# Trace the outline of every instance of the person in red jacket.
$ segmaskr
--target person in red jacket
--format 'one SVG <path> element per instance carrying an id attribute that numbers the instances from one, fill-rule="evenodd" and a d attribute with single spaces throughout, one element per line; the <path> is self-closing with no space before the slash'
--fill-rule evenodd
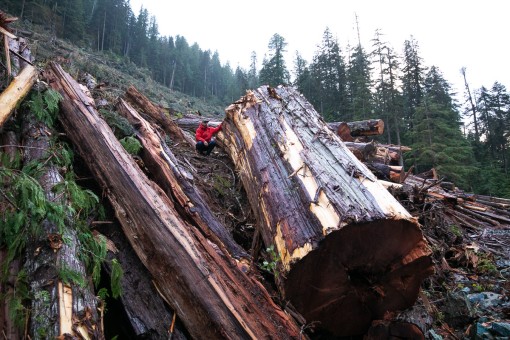
<path id="1" fill-rule="evenodd" d="M 210 123 L 206 120 L 203 120 L 199 125 L 196 131 L 196 150 L 201 154 L 209 155 L 216 145 L 216 143 L 213 137 L 218 132 L 222 129 L 222 124 L 216 127 L 212 127 L 207 124 Z"/>

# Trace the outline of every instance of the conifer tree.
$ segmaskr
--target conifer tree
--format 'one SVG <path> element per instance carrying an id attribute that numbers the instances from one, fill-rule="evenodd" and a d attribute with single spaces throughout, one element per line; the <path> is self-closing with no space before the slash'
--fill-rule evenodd
<path id="1" fill-rule="evenodd" d="M 276 32 L 270 40 L 268 45 L 269 51 L 269 59 L 264 59 L 262 68 L 259 75 L 259 80 L 262 84 L 266 84 L 275 87 L 281 84 L 286 85 L 290 83 L 290 74 L 286 67 L 283 53 L 287 51 L 285 49 L 287 45 L 284 38 L 278 34 Z"/>
<path id="2" fill-rule="evenodd" d="M 472 149 L 464 138 L 460 129 L 460 115 L 450 93 L 451 87 L 437 67 L 432 66 L 424 80 L 421 102 L 415 109 L 412 121 L 413 130 L 411 135 L 413 142 L 410 146 L 413 150 L 407 157 L 408 165 L 414 165 L 417 172 L 423 172 L 435 168 L 440 175 L 462 187 L 469 188 L 473 184 L 469 182 L 472 173 L 476 170 Z"/>
<path id="3" fill-rule="evenodd" d="M 255 51 L 252 51 L 251 58 L 250 68 L 248 72 L 248 88 L 251 89 L 256 89 L 259 85 L 259 80 L 257 70 L 257 55 Z"/>
<path id="4" fill-rule="evenodd" d="M 349 110 L 349 116 L 352 116 L 354 120 L 362 120 L 372 118 L 373 112 L 374 112 L 373 97 L 371 90 L 372 85 L 371 74 L 372 70 L 368 56 L 360 44 L 353 51 L 350 57 L 350 60 L 347 71 L 347 93 L 350 105 Z"/>
<path id="5" fill-rule="evenodd" d="M 313 61 L 310 67 L 311 74 L 317 85 L 316 91 L 318 96 L 310 99 L 316 110 L 320 112 L 327 120 L 338 120 L 351 121 L 353 117 L 349 115 L 348 106 L 346 72 L 345 64 L 338 42 L 333 37 L 329 28 L 324 31 L 322 42 L 313 58 Z"/>
<path id="6" fill-rule="evenodd" d="M 411 40 L 406 40 L 404 44 L 403 76 L 402 77 L 403 105 L 403 117 L 404 131 L 408 131 L 409 133 L 405 135 L 406 139 L 404 142 L 409 145 L 412 141 L 408 137 L 413 135 L 413 128 L 414 114 L 417 108 L 421 104 L 423 97 L 423 88 L 422 90 L 425 69 L 422 59 L 419 55 L 418 43 L 411 36 Z"/>
<path id="7" fill-rule="evenodd" d="M 306 60 L 296 50 L 296 56 L 294 62 L 294 68 L 295 80 L 293 84 L 305 97 L 310 103 L 318 95 L 315 92 L 315 83 L 312 77 Z"/>
<path id="8" fill-rule="evenodd" d="M 382 40 L 382 33 L 377 29 L 373 41 L 373 50 L 371 54 L 375 64 L 377 65 L 376 70 L 377 77 L 375 83 L 375 92 L 374 96 L 375 104 L 375 109 L 377 116 L 385 118 L 385 126 L 386 140 L 388 144 L 392 144 L 395 139 L 397 144 L 401 146 L 400 129 L 402 125 L 401 119 L 402 115 L 402 95 L 398 87 L 398 77 L 399 67 L 398 58 L 393 50 L 388 43 Z M 402 161 L 402 157 L 399 159 Z"/>

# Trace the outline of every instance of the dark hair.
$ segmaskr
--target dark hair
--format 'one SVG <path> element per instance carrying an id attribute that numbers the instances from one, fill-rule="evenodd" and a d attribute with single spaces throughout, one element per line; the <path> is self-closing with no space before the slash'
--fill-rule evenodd
<path id="1" fill-rule="evenodd" d="M 209 120 L 202 120 L 202 124 L 205 125 L 207 125 L 209 122 Z"/>

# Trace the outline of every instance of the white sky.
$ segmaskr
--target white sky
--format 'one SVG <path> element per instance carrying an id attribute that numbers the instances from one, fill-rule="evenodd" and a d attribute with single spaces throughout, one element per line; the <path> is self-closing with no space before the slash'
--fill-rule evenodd
<path id="1" fill-rule="evenodd" d="M 461 0 L 430 0 L 426 1 L 394 0 L 363 0 L 351 1 L 318 0 L 308 1 L 272 0 L 243 1 L 229 0 L 131 0 L 131 7 L 137 16 L 142 4 L 157 20 L 160 34 L 164 36 L 183 36 L 191 46 L 195 41 L 202 50 L 218 51 L 222 65 L 228 61 L 234 70 L 238 65 L 248 70 L 252 51 L 256 52 L 259 65 L 267 52 L 269 39 L 277 32 L 287 43 L 286 64 L 289 71 L 293 72 L 296 49 L 309 64 L 321 41 L 324 30 L 328 27 L 339 43 L 345 56 L 348 44 L 357 45 L 356 18 L 357 14 L 362 46 L 369 52 L 376 29 L 380 29 L 385 38 L 398 54 L 402 54 L 404 42 L 412 36 L 418 42 L 420 55 L 427 67 L 435 65 L 442 71 L 446 80 L 451 83 L 454 90 L 462 94 L 464 90 L 464 84 L 460 69 L 466 67 L 467 79 L 472 90 L 484 86 L 490 88 L 496 80 L 510 89 L 510 74 L 508 70 L 508 20 L 510 4 L 504 0 L 469 1 Z"/>

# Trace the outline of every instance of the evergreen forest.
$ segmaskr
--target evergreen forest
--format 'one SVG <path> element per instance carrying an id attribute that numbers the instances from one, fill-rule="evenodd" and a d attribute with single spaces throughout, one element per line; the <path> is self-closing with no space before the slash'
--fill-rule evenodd
<path id="1" fill-rule="evenodd" d="M 227 105 L 241 97 L 247 90 L 263 85 L 276 86 L 280 84 L 294 85 L 327 121 L 353 121 L 379 118 L 385 121 L 385 133 L 377 141 L 384 143 L 409 146 L 412 150 L 404 154 L 405 167 L 419 173 L 435 168 L 439 175 L 465 191 L 500 197 L 510 197 L 510 94 L 504 85 L 497 81 L 486 87 L 470 88 L 467 69 L 458 70 L 464 75 L 465 87 L 462 94 L 453 93 L 449 82 L 444 77 L 438 65 L 427 65 L 420 55 L 419 43 L 412 36 L 397 48 L 386 43 L 382 30 L 375 31 L 370 46 L 340 46 L 332 32 L 326 26 L 321 41 L 317 43 L 312 60 L 306 60 L 296 51 L 292 65 L 287 65 L 284 56 L 287 44 L 284 37 L 276 33 L 269 39 L 267 51 L 253 51 L 250 57 L 250 69 L 245 69 L 221 63 L 219 53 L 201 49 L 197 43 L 190 45 L 184 36 L 164 36 L 159 33 L 157 20 L 144 8 L 135 16 L 128 0 L 0 0 L 0 8 L 19 19 L 41 27 L 57 38 L 70 41 L 80 47 L 148 70 L 154 80 L 174 91 L 206 100 L 214 105 Z M 261 68 L 257 69 L 258 54 L 264 55 Z"/>

